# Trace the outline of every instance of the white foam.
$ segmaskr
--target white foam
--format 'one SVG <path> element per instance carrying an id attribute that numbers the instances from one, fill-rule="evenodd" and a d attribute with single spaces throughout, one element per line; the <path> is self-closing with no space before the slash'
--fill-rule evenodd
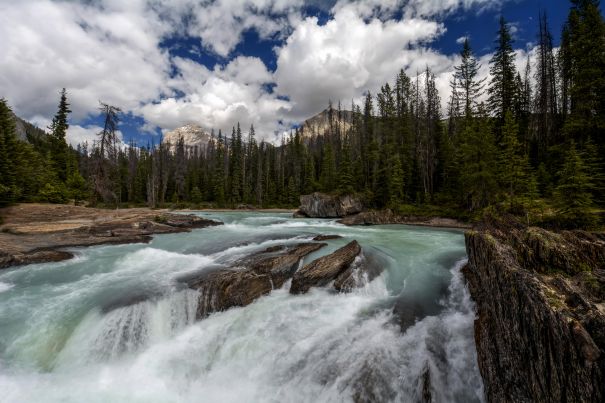
<path id="1" fill-rule="evenodd" d="M 12 284 L 0 282 L 0 293 L 3 292 L 7 291 L 14 287 L 14 284 Z"/>

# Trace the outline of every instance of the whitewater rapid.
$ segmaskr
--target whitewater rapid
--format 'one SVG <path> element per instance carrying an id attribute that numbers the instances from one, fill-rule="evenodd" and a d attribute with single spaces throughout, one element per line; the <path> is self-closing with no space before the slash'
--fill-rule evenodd
<path id="1" fill-rule="evenodd" d="M 199 213 L 223 221 L 225 225 L 186 233 L 157 236 L 149 245 L 106 246 L 75 250 L 77 258 L 65 262 L 33 265 L 0 272 L 0 402 L 286 402 L 421 401 L 427 382 L 434 402 L 483 402 L 483 388 L 477 365 L 473 334 L 474 308 L 460 271 L 466 260 L 462 232 L 401 226 L 346 227 L 329 220 L 293 220 L 284 214 Z M 357 238 L 363 248 L 380 254 L 387 267 L 380 277 L 349 294 L 339 294 L 328 288 L 313 288 L 307 295 L 289 295 L 289 283 L 247 306 L 213 314 L 200 322 L 194 319 L 200 294 L 184 287 L 179 279 L 184 276 L 227 265 L 267 246 L 300 242 L 319 234 L 336 234 L 344 236 L 304 259 L 308 262 Z M 412 306 L 420 313 L 417 320 L 404 322 L 397 313 Z"/>

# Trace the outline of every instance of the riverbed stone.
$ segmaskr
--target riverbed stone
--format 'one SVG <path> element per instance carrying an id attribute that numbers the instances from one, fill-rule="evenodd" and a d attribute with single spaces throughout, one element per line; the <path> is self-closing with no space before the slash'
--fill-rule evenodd
<path id="1" fill-rule="evenodd" d="M 361 247 L 358 242 L 354 240 L 345 246 L 330 254 L 322 257 L 312 262 L 296 272 L 293 277 L 289 293 L 298 294 L 306 293 L 311 287 L 324 286 L 334 280 L 342 273 L 347 270 L 361 252 Z"/>
<path id="2" fill-rule="evenodd" d="M 228 268 L 223 268 L 202 272 L 197 276 L 186 280 L 189 287 L 200 291 L 200 296 L 196 318 L 201 319 L 214 312 L 222 311 L 234 307 L 248 305 L 261 296 L 270 293 L 273 289 L 280 288 L 294 273 L 299 267 L 305 256 L 327 245 L 326 243 L 303 243 L 269 248 L 240 260 Z"/>

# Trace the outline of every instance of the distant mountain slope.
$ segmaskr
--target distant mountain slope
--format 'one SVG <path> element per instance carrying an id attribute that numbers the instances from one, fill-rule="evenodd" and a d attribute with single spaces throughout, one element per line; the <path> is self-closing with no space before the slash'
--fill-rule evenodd
<path id="1" fill-rule="evenodd" d="M 34 138 L 39 138 L 42 136 L 46 136 L 46 132 L 23 119 L 19 117 L 13 113 L 13 117 L 15 122 L 16 132 L 18 139 L 24 141 L 28 141 Z"/>
<path id="2" fill-rule="evenodd" d="M 206 149 L 206 148 L 211 138 L 211 135 L 199 126 L 193 124 L 189 124 L 173 130 L 165 134 L 163 138 L 163 143 L 170 143 L 171 150 L 174 150 L 180 138 L 182 137 L 186 148 L 188 151 L 192 151 L 196 146 L 200 151 Z"/>
<path id="3" fill-rule="evenodd" d="M 303 129 L 303 137 L 307 138 L 324 135 L 330 130 L 331 124 L 334 129 L 339 128 L 341 133 L 345 133 L 352 125 L 353 112 L 346 110 L 339 111 L 332 109 L 331 114 L 329 109 L 326 109 L 318 114 L 304 121 L 301 126 Z"/>

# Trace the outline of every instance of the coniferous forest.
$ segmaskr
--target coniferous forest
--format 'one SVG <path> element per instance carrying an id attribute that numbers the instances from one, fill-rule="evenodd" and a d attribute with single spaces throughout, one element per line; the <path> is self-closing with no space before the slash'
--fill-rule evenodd
<path id="1" fill-rule="evenodd" d="M 446 110 L 442 110 L 434 75 L 428 68 L 413 78 L 402 71 L 375 94 L 367 93 L 363 105 L 328 105 L 329 126 L 323 135 L 306 134 L 304 126 L 294 129 L 279 145 L 257 140 L 253 127 L 242 129 L 238 123 L 230 133 L 214 132 L 206 149 L 189 149 L 184 143 L 147 145 L 121 144 L 117 137 L 121 112 L 118 106 L 100 104 L 104 127 L 95 143 L 69 147 L 66 140 L 70 110 L 69 92 L 61 90 L 58 111 L 46 131 L 26 125 L 27 141 L 18 139 L 9 100 L 0 100 L 0 199 L 2 204 L 24 201 L 79 202 L 110 207 L 136 205 L 188 207 L 200 206 L 235 207 L 245 204 L 260 207 L 296 207 L 300 195 L 316 191 L 361 195 L 368 206 L 379 209 L 389 208 L 400 213 L 440 215 L 471 219 L 487 211 L 516 214 L 533 222 L 568 227 L 589 227 L 597 225 L 605 200 L 605 23 L 596 0 L 573 0 L 557 49 L 553 47 L 553 37 L 546 14 L 540 14 L 536 53 L 521 70 L 516 69 L 512 35 L 506 21 L 501 18 L 487 79 L 479 79 L 480 65 L 467 39 L 460 50 L 461 62 L 455 69 Z"/>

